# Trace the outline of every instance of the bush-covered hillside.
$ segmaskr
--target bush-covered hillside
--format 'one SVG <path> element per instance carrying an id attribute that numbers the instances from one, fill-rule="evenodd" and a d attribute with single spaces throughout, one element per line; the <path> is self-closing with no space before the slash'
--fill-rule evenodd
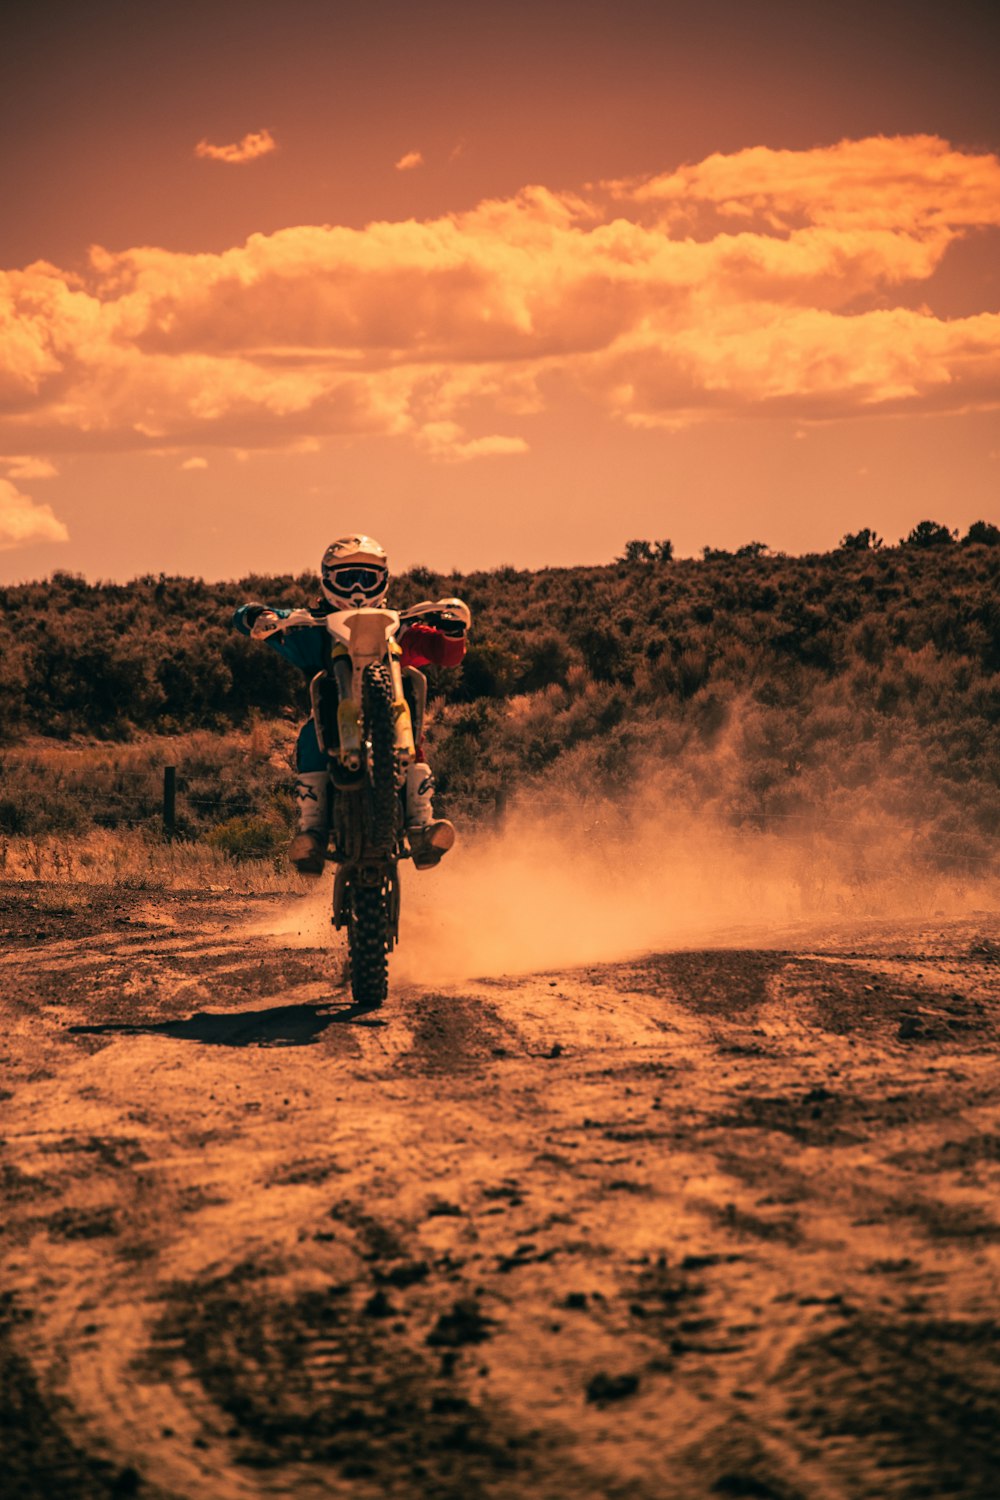
<path id="1" fill-rule="evenodd" d="M 878 549 L 864 533 L 826 556 L 772 557 L 758 546 L 676 562 L 665 544 L 630 546 L 630 560 L 599 567 L 441 575 L 419 568 L 396 580 L 393 603 L 460 593 L 473 607 L 474 632 L 462 671 L 433 674 L 437 708 L 431 739 L 442 793 L 456 808 L 553 772 L 584 795 L 663 773 L 680 795 L 708 803 L 735 821 L 860 805 L 901 815 L 919 798 L 921 815 L 943 847 L 980 848 L 1000 831 L 1000 547 L 987 526 L 980 542 L 949 539 Z M 302 684 L 277 656 L 228 628 L 232 606 L 248 598 L 293 604 L 315 595 L 314 577 L 251 577 L 230 585 L 151 577 L 124 586 L 94 585 L 62 573 L 49 582 L 0 589 L 0 732 L 8 744 L 28 736 L 127 738 L 136 734 L 244 727 L 253 717 L 299 716 Z"/>
<path id="2" fill-rule="evenodd" d="M 613 791 L 653 777 L 687 805 L 708 806 L 733 823 L 807 815 L 888 817 L 921 829 L 921 837 L 943 855 L 987 857 L 1000 830 L 1000 546 L 952 546 L 935 548 L 861 549 L 803 558 L 719 557 L 699 562 L 643 562 L 590 570 L 478 576 L 462 581 L 480 625 L 462 679 L 450 691 L 435 755 L 442 781 L 453 795 L 482 785 L 484 759 L 493 785 L 509 786 L 551 768 L 585 800 L 589 790 Z"/>

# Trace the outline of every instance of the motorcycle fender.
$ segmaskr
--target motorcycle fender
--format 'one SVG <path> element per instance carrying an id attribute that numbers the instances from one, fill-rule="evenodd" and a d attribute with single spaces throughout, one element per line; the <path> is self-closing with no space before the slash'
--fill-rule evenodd
<path id="1" fill-rule="evenodd" d="M 365 667 L 381 661 L 386 653 L 387 640 L 398 623 L 398 615 L 394 612 L 378 609 L 361 609 L 347 616 L 346 625 L 350 642 L 349 648 L 355 674 L 355 685 L 359 684 Z"/>

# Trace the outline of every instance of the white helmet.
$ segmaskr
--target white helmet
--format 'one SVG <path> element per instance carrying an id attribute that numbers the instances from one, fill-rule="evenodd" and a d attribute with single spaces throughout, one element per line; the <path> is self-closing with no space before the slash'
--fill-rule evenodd
<path id="1" fill-rule="evenodd" d="M 325 551 L 321 566 L 321 590 L 327 601 L 339 610 L 382 605 L 387 592 L 389 577 L 386 553 L 380 544 L 369 536 L 351 535 L 335 540 Z"/>

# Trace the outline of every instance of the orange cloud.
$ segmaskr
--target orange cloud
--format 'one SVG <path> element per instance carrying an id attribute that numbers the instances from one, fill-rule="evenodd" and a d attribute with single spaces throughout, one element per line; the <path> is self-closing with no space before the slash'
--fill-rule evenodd
<path id="1" fill-rule="evenodd" d="M 290 447 L 336 434 L 380 433 L 409 438 L 432 457 L 449 462 L 525 450 L 521 435 L 470 436 L 471 412 L 503 414 L 502 427 L 544 407 L 570 381 L 613 417 L 640 428 L 774 413 L 827 421 L 889 411 L 967 411 L 1000 405 L 1000 316 L 990 311 L 948 320 L 913 304 L 912 290 L 931 278 L 953 243 L 973 228 L 1000 225 L 1000 164 L 996 157 L 959 152 L 933 137 L 847 142 L 806 152 L 739 151 L 640 182 L 607 184 L 584 194 L 555 193 L 540 186 L 439 219 L 340 227 L 298 225 L 217 254 L 186 255 L 146 246 L 116 254 L 95 250 L 86 279 L 42 263 L 0 276 L 0 452 L 86 448 Z"/>
<path id="2" fill-rule="evenodd" d="M 726 156 L 718 152 L 702 162 L 648 179 L 605 183 L 615 197 L 662 206 L 682 217 L 708 205 L 729 218 L 752 219 L 759 216 L 776 228 L 790 228 L 798 221 L 869 229 L 886 228 L 914 233 L 938 226 L 950 231 L 961 225 L 1000 224 L 1000 164 L 994 154 L 960 152 L 936 136 L 874 137 L 806 151 L 776 150 L 758 146 Z"/>
<path id="3" fill-rule="evenodd" d="M 12 455 L 6 460 L 8 467 L 8 478 L 13 479 L 41 479 L 56 477 L 60 471 L 53 463 L 47 459 L 29 455 Z"/>
<path id="4" fill-rule="evenodd" d="M 49 506 L 36 503 L 28 496 L 19 491 L 9 479 L 0 479 L 0 550 L 9 550 L 31 543 L 68 541 L 70 535 L 63 523 L 57 519 Z"/>
<path id="5" fill-rule="evenodd" d="M 394 163 L 396 171 L 409 171 L 420 167 L 424 165 L 424 158 L 420 151 L 414 150 L 406 153 Z"/>
<path id="6" fill-rule="evenodd" d="M 195 155 L 199 157 L 219 161 L 230 164 L 241 164 L 253 160 L 277 150 L 277 144 L 268 128 L 246 134 L 239 142 L 223 145 L 213 145 L 203 138 L 194 148 Z"/>
<path id="7" fill-rule="evenodd" d="M 461 462 L 484 456 L 502 456 L 526 453 L 529 445 L 523 439 L 495 434 L 477 438 L 467 438 L 462 429 L 457 423 L 446 421 L 424 422 L 420 430 L 418 441 L 421 447 L 433 457 L 448 462 Z"/>

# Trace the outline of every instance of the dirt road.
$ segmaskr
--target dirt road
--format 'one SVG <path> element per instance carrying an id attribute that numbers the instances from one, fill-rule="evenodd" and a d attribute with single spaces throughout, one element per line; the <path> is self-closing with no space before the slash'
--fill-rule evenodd
<path id="1" fill-rule="evenodd" d="M 828 1500 L 1000 1495 L 1000 1209 L 1000 920 L 983 912 L 961 921 L 778 934 L 765 946 L 696 949 L 528 977 L 493 976 L 431 992 L 410 982 L 378 1014 L 355 1014 L 329 949 L 291 946 L 259 930 L 274 901 L 1 887 L 3 1039 L 3 1487 L 6 1498 L 131 1496 L 239 1500 L 265 1496 L 440 1497 Z"/>

